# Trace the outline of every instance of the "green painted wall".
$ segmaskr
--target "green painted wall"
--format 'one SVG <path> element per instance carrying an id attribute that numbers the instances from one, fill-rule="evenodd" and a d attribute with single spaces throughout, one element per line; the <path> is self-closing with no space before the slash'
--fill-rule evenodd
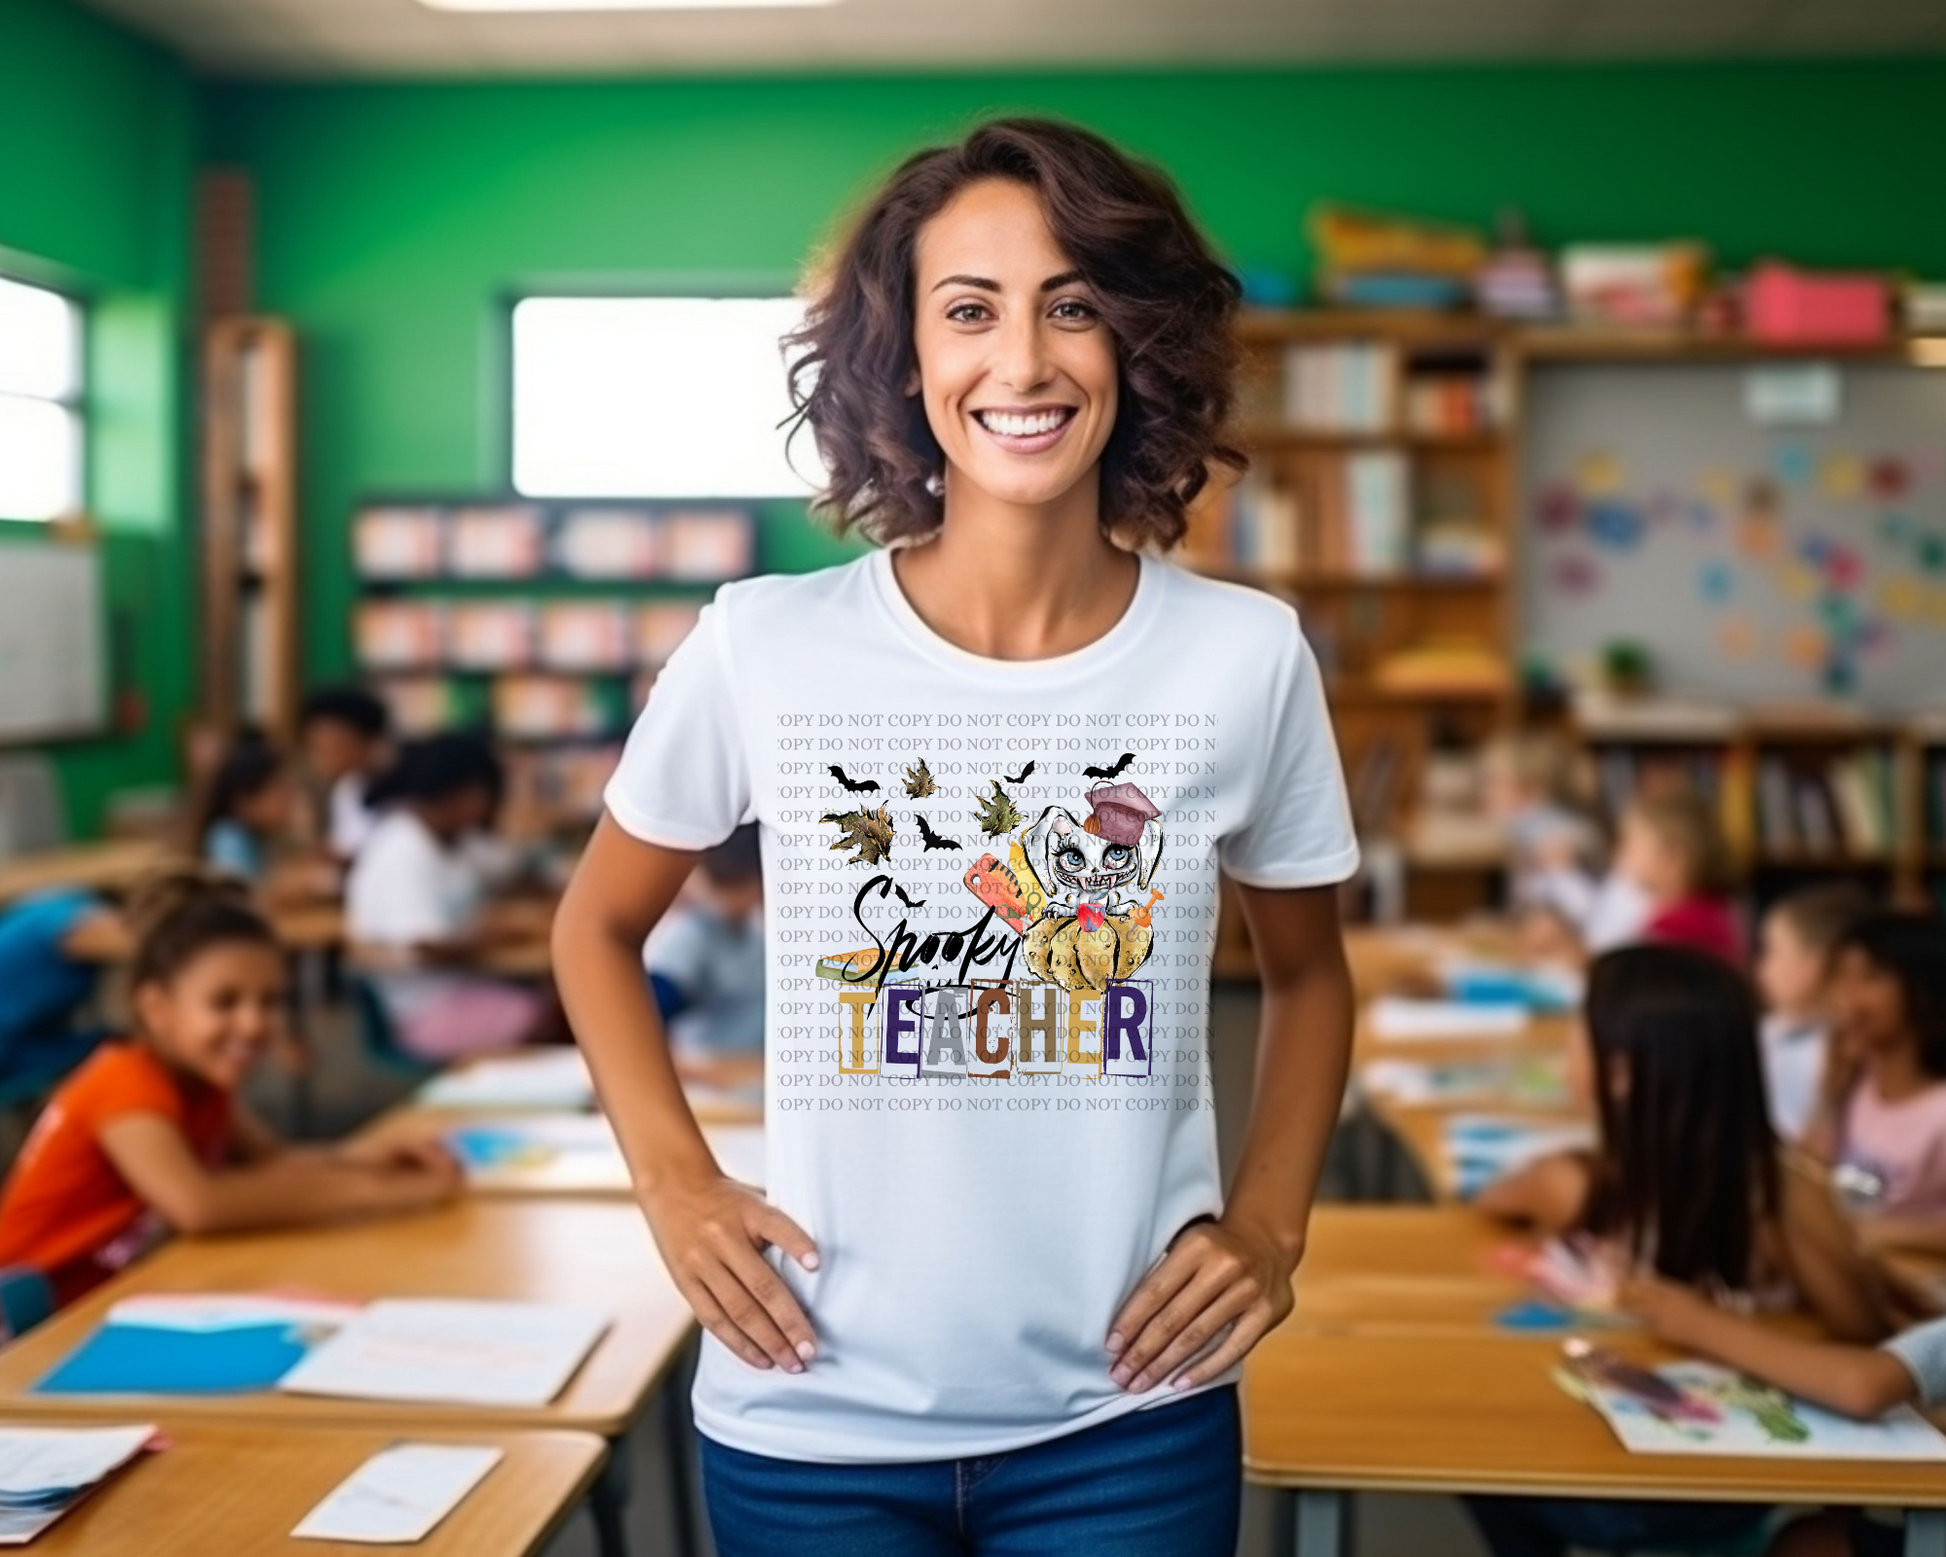
<path id="1" fill-rule="evenodd" d="M 1813 263 L 1903 264 L 1946 276 L 1946 212 L 1916 177 L 1946 98 L 1946 61 L 1832 64 L 1331 70 L 1240 73 L 682 80 L 493 84 L 241 85 L 211 94 L 212 151 L 255 169 L 260 183 L 262 303 L 295 318 L 305 342 L 303 429 L 309 663 L 316 674 L 338 674 L 348 666 L 346 514 L 364 492 L 499 485 L 505 479 L 502 298 L 511 288 L 791 274 L 837 211 L 903 153 L 990 110 L 1047 110 L 1075 117 L 1165 162 L 1235 263 L 1303 271 L 1302 211 L 1321 194 L 1477 222 L 1509 202 L 1526 208 L 1543 240 L 1702 235 L 1733 263 L 1774 250 Z M 769 562 L 812 560 L 798 525 Z"/>
<path id="2" fill-rule="evenodd" d="M 195 88 L 170 55 L 61 0 L 0 0 L 0 143 L 13 149 L 0 160 L 0 272 L 81 294 L 91 304 L 88 367 L 92 436 L 87 476 L 89 504 L 102 526 L 116 667 L 122 683 L 117 735 L 54 747 L 74 832 L 93 833 L 112 791 L 175 780 L 178 724 L 192 693 L 191 607 L 185 527 L 188 427 L 184 376 L 195 121 Z M 0 524 L 0 543 L 34 539 L 39 526 Z"/>

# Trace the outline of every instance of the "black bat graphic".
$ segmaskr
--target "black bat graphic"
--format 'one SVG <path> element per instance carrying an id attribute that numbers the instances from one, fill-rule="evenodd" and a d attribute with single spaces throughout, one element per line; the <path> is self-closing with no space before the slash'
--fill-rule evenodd
<path id="1" fill-rule="evenodd" d="M 1093 778 L 1114 779 L 1134 760 L 1134 753 L 1124 752 L 1113 765 L 1106 767 L 1087 766 L 1083 768 L 1084 775 Z"/>
<path id="2" fill-rule="evenodd" d="M 1035 770 L 1036 763 L 1030 760 L 1019 774 L 1011 776 L 1005 776 L 1007 782 L 1016 784 L 1024 782 Z"/>
<path id="3" fill-rule="evenodd" d="M 926 900 L 922 899 L 916 900 L 910 897 L 903 888 L 894 883 L 894 890 L 899 899 L 906 907 L 915 909 L 925 905 Z"/>
<path id="4" fill-rule="evenodd" d="M 848 778 L 841 766 L 832 763 L 828 769 L 845 789 L 852 792 L 876 791 L 881 787 L 876 781 L 870 780 L 855 782 Z"/>
<path id="5" fill-rule="evenodd" d="M 926 852 L 939 848 L 958 848 L 963 847 L 960 841 L 944 837 L 936 833 L 924 817 L 920 815 L 917 819 Z"/>

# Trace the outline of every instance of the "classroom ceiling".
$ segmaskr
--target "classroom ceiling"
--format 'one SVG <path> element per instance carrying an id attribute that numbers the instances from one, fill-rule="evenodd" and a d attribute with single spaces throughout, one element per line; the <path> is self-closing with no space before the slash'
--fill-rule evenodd
<path id="1" fill-rule="evenodd" d="M 435 11 L 415 0 L 83 0 L 87 5 L 167 42 L 210 74 L 248 77 L 593 75 L 673 71 L 1222 64 L 1872 55 L 1946 51 L 1946 0 L 1060 0 L 981 0 L 840 0 L 830 5 L 783 9 L 510 13 Z"/>

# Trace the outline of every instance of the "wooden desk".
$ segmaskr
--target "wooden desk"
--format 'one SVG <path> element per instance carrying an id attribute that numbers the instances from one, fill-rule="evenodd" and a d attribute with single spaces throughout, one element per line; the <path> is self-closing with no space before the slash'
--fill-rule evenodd
<path id="1" fill-rule="evenodd" d="M 0 905 L 42 890 L 65 887 L 99 890 L 123 888 L 179 853 L 162 840 L 115 840 L 73 846 L 0 860 Z"/>
<path id="2" fill-rule="evenodd" d="M 568 1196 L 634 1201 L 634 1189 L 618 1147 L 609 1152 L 569 1152 L 533 1171 L 496 1175 L 471 1185 L 472 1193 L 491 1196 L 539 1197 Z M 553 1115 L 543 1112 L 512 1113 L 502 1110 L 471 1111 L 431 1108 L 408 1103 L 382 1114 L 357 1133 L 358 1139 L 441 1136 L 470 1125 L 515 1127 L 559 1117 L 592 1121 L 596 1115 Z M 703 1133 L 724 1173 L 761 1188 L 764 1180 L 763 1134 L 760 1113 L 755 1122 L 704 1123 Z"/>
<path id="3" fill-rule="evenodd" d="M 452 1206 L 422 1215 L 328 1228 L 173 1241 L 0 1352 L 0 1415 L 32 1419 L 144 1419 L 158 1409 L 187 1418 L 399 1428 L 564 1428 L 618 1437 L 640 1416 L 694 1330 L 694 1319 L 663 1266 L 637 1207 L 620 1201 L 466 1197 Z M 385 1296 L 442 1296 L 561 1302 L 597 1306 L 612 1315 L 611 1327 L 556 1401 L 536 1409 L 464 1407 L 315 1398 L 274 1393 L 168 1398 L 165 1407 L 144 1396 L 41 1396 L 26 1391 L 91 1334 L 112 1302 L 141 1292 L 252 1292 L 269 1288 L 307 1289 L 361 1300 Z"/>
<path id="4" fill-rule="evenodd" d="M 1443 1146 L 1446 1123 L 1457 1115 L 1468 1114 L 1528 1121 L 1546 1127 L 1590 1124 L 1590 1115 L 1552 1107 L 1472 1099 L 1451 1103 L 1401 1104 L 1389 1098 L 1371 1097 L 1365 1103 L 1375 1121 L 1392 1137 L 1438 1201 L 1446 1205 L 1460 1202 L 1459 1186 Z"/>
<path id="5" fill-rule="evenodd" d="M 290 1531 L 328 1492 L 397 1436 L 383 1431 L 305 1428 L 276 1432 L 171 1419 L 173 1411 L 160 1418 L 170 1446 L 127 1467 L 32 1543 L 31 1551 L 50 1557 L 99 1557 L 113 1553 L 142 1553 L 146 1557 L 209 1557 L 217 1552 L 275 1557 L 367 1557 L 373 1546 L 292 1539 Z M 425 1540 L 411 1546 L 415 1557 L 529 1557 L 547 1543 L 593 1482 L 605 1456 L 601 1440 L 586 1434 L 549 1432 L 493 1435 L 437 1433 L 436 1442 L 492 1442 L 505 1456 Z"/>
<path id="6" fill-rule="evenodd" d="M 1523 1280 L 1493 1268 L 1495 1251 L 1527 1241 L 1516 1231 L 1464 1207 L 1326 1205 L 1313 1212 L 1304 1260 L 1294 1281 L 1296 1305 L 1284 1328 L 1331 1334 L 1521 1334 L 1491 1330 L 1494 1314 L 1534 1294 Z"/>
<path id="7" fill-rule="evenodd" d="M 272 927 L 285 948 L 293 952 L 308 952 L 332 949 L 344 943 L 344 915 L 342 906 L 332 901 L 279 911 L 271 916 Z M 115 964 L 128 962 L 135 954 L 135 936 L 120 915 L 104 915 L 87 922 L 68 937 L 63 946 L 68 955 L 79 961 Z"/>
<path id="8" fill-rule="evenodd" d="M 1564 1396 L 1548 1377 L 1559 1339 L 1322 1333 L 1289 1322 L 1262 1342 L 1246 1363 L 1243 1391 L 1246 1477 L 1294 1494 L 1295 1549 L 1305 1557 L 1335 1557 L 1346 1548 L 1345 1496 L 1352 1491 L 1638 1497 L 1804 1504 L 1872 1505 L 1909 1508 L 1907 1557 L 1946 1555 L 1946 1478 L 1937 1464 L 1630 1454 L 1591 1407 Z M 1609 1343 L 1646 1361 L 1671 1356 L 1636 1338 L 1615 1337 Z"/>

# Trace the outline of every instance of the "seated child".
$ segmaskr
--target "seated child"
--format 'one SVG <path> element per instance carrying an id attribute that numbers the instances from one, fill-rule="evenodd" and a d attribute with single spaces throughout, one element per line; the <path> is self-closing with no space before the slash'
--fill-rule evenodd
<path id="1" fill-rule="evenodd" d="M 439 1142 L 409 1142 L 378 1148 L 289 1148 L 248 1112 L 236 1093 L 284 1019 L 287 962 L 272 932 L 237 883 L 176 871 L 144 886 L 129 907 L 138 942 L 128 981 L 133 1023 L 128 1038 L 103 1045 L 57 1090 L 28 1137 L 0 1195 L 0 1265 L 32 1267 L 47 1276 L 61 1304 L 89 1290 L 152 1246 L 168 1230 L 199 1234 L 314 1223 L 350 1215 L 422 1208 L 451 1198 L 461 1185 L 458 1168 Z"/>
<path id="2" fill-rule="evenodd" d="M 1605 954 L 1591 966 L 1585 1005 L 1585 1082 L 1595 1100 L 1599 1140 L 1594 1152 L 1549 1156 L 1486 1188 L 1476 1202 L 1484 1210 L 1556 1235 L 1576 1235 L 1615 1282 L 1648 1273 L 1689 1287 L 1723 1306 L 1777 1308 L 1803 1302 L 1836 1334 L 1874 1341 L 1887 1323 L 1876 1280 L 1852 1250 L 1824 1185 L 1780 1154 L 1769 1125 L 1758 1054 L 1756 1002 L 1746 981 L 1720 957 L 1678 945 L 1637 945 Z M 1477 1498 L 1468 1501 L 1496 1557 L 1565 1552 L 1571 1544 L 1626 1549 L 1750 1535 L 1765 1520 L 1765 1509 L 1749 1505 L 1582 1499 Z"/>
<path id="3" fill-rule="evenodd" d="M 1802 889 L 1777 901 L 1763 918 L 1755 975 L 1766 1009 L 1760 1036 L 1773 1129 L 1786 1141 L 1800 1141 L 1815 1112 L 1824 1069 L 1830 1021 L 1828 1001 L 1834 951 L 1845 930 L 1870 907 L 1868 897 L 1853 883 L 1837 882 Z"/>
<path id="4" fill-rule="evenodd" d="M 34 894 L 0 909 L 0 1067 L 0 1082 L 19 1085 L 40 1077 L 51 1083 L 78 1065 L 105 1036 L 101 1028 L 79 1023 L 80 1012 L 96 994 L 103 963 L 73 954 L 73 942 L 97 922 L 115 920 L 115 911 L 102 899 L 89 892 L 63 889 Z"/>
<path id="5" fill-rule="evenodd" d="M 1680 1286 L 1646 1277 L 1624 1285 L 1620 1306 L 1642 1319 L 1656 1335 L 1674 1345 L 1699 1352 L 1816 1405 L 1858 1419 L 1873 1419 L 1901 1403 L 1936 1410 L 1946 1406 L 1946 1319 L 1934 1319 L 1898 1335 L 1876 1348 L 1806 1339 L 1720 1311 Z M 1838 1513 L 1805 1518 L 1786 1529 L 1770 1549 L 1771 1557 L 1894 1557 L 1905 1548 L 1897 1528 Z"/>
<path id="6" fill-rule="evenodd" d="M 1807 1148 L 1835 1168 L 1833 1176 L 1861 1212 L 1860 1233 L 1873 1248 L 1901 1247 L 1946 1252 L 1946 926 L 1927 914 L 1881 910 L 1856 920 L 1838 942 L 1830 995 L 1834 1032 L 1818 1107 L 1805 1137 Z"/>
<path id="7" fill-rule="evenodd" d="M 1685 788 L 1640 796 L 1622 813 L 1614 871 L 1639 886 L 1649 903 L 1649 914 L 1641 930 L 1642 939 L 1694 947 L 1741 966 L 1746 956 L 1745 935 L 1730 897 L 1731 870 L 1717 815 L 1706 799 Z"/>
<path id="8" fill-rule="evenodd" d="M 324 791 L 327 845 L 336 859 L 349 864 L 378 818 L 368 802 L 368 791 L 388 765 L 389 711 L 380 698 L 360 687 L 342 686 L 317 689 L 305 698 L 299 714 L 299 743 L 305 768 L 313 781 Z"/>
<path id="9" fill-rule="evenodd" d="M 1546 911 L 1561 914 L 1574 924 L 1583 924 L 1594 902 L 1598 882 L 1591 867 L 1601 843 L 1595 826 L 1577 805 L 1573 752 L 1561 738 L 1546 732 L 1525 732 L 1490 742 L 1483 756 L 1485 808 L 1504 830 L 1507 838 L 1510 906 L 1515 912 Z"/>
<path id="10" fill-rule="evenodd" d="M 317 858 L 296 858 L 288 850 L 295 837 L 301 799 L 287 758 L 273 745 L 257 735 L 246 734 L 231 742 L 206 785 L 195 829 L 199 852 L 206 865 L 250 883 L 267 907 L 283 907 L 331 896 L 339 884 L 336 870 Z"/>
<path id="11" fill-rule="evenodd" d="M 659 922 L 644 946 L 644 963 L 679 1060 L 727 1058 L 761 1059 L 764 1051 L 766 989 L 761 870 L 757 829 L 748 823 L 703 855 L 683 897 Z"/>
<path id="12" fill-rule="evenodd" d="M 371 792 L 382 813 L 351 868 L 346 891 L 347 931 L 355 961 L 369 971 L 404 1048 L 433 1063 L 560 1036 L 559 1007 L 540 991 L 472 967 L 491 947 L 545 933 L 539 921 L 495 913 L 481 844 L 505 783 L 499 760 L 484 742 L 469 735 L 447 734 L 407 744 L 394 768 Z"/>

